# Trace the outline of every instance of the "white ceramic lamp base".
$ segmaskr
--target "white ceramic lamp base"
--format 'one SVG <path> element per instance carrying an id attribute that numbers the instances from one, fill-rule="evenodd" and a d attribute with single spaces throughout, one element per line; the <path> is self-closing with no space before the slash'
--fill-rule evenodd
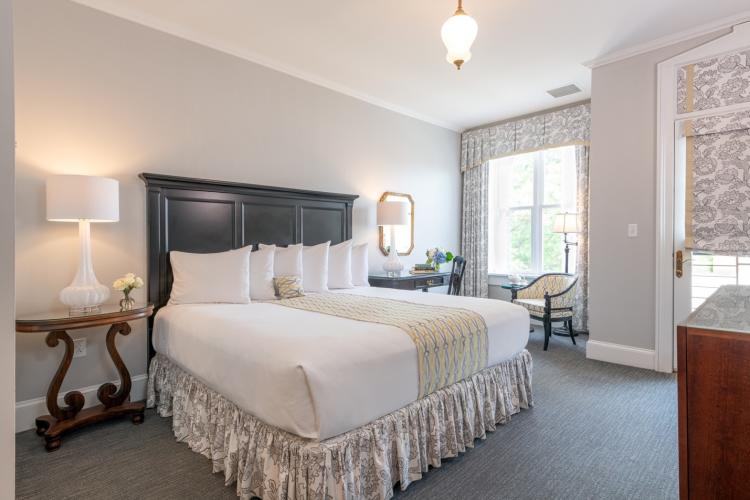
<path id="1" fill-rule="evenodd" d="M 383 270 L 390 276 L 398 275 L 403 271 L 404 267 L 403 263 L 400 261 L 396 247 L 395 234 L 395 226 L 391 225 L 390 230 L 390 248 L 388 257 L 383 265 Z"/>
<path id="2" fill-rule="evenodd" d="M 95 311 L 109 298 L 110 294 L 109 288 L 99 283 L 94 273 L 91 256 L 90 223 L 86 221 L 79 221 L 79 230 L 80 252 L 79 267 L 73 282 L 59 293 L 59 297 L 62 303 L 69 307 L 71 313 L 83 313 Z"/>

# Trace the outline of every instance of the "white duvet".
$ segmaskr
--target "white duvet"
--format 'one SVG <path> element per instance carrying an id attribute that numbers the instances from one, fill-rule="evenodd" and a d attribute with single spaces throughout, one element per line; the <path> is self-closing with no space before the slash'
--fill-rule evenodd
<path id="1" fill-rule="evenodd" d="M 418 397 L 418 378 L 416 348 L 407 334 L 397 327 L 363 322 L 289 308 L 266 302 L 254 302 L 246 305 L 217 304 L 175 305 L 162 308 L 156 316 L 154 331 L 155 349 L 246 411 L 267 423 L 303 437 L 322 440 L 351 430 L 413 402 Z M 512 357 L 524 349 L 528 341 L 529 317 L 526 309 L 503 301 L 377 288 L 355 288 L 331 293 L 350 293 L 398 299 L 423 304 L 460 307 L 475 311 L 483 317 L 488 327 L 488 364 L 493 365 Z"/>

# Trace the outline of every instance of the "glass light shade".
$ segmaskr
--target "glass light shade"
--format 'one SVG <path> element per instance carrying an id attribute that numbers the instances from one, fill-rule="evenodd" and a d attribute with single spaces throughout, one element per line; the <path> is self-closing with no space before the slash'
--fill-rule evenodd
<path id="1" fill-rule="evenodd" d="M 553 225 L 552 231 L 556 233 L 578 233 L 578 214 L 574 213 L 564 213 L 556 214 Z"/>
<path id="2" fill-rule="evenodd" d="M 441 30 L 441 37 L 448 52 L 446 58 L 447 62 L 455 64 L 459 70 L 461 65 L 471 59 L 471 46 L 476 38 L 478 30 L 478 26 L 475 20 L 460 10 L 444 23 Z"/>

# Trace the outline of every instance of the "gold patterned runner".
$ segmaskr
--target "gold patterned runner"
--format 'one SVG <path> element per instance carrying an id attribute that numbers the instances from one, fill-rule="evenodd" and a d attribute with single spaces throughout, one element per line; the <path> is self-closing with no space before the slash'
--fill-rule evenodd
<path id="1" fill-rule="evenodd" d="M 310 294 L 302 297 L 280 300 L 274 303 L 288 307 L 361 321 L 396 326 L 408 334 L 417 348 L 419 376 L 419 398 L 470 376 L 487 366 L 488 348 L 487 326 L 481 315 L 465 309 L 418 304 L 397 300 L 340 293 Z"/>

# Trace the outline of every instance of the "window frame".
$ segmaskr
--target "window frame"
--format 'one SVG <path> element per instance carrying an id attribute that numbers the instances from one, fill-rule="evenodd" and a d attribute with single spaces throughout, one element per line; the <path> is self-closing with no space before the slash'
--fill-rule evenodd
<path id="1" fill-rule="evenodd" d="M 489 275 L 502 276 L 507 276 L 511 274 L 518 274 L 536 276 L 549 272 L 557 272 L 559 271 L 545 271 L 543 259 L 544 253 L 544 212 L 548 209 L 557 209 L 560 213 L 563 209 L 562 199 L 556 203 L 544 203 L 544 196 L 545 164 L 544 157 L 545 149 L 527 152 L 509 156 L 531 155 L 533 164 L 532 187 L 533 205 L 516 205 L 507 207 L 508 214 L 518 211 L 525 211 L 530 210 L 531 214 L 531 269 L 521 270 L 508 269 L 498 272 L 490 272 Z M 488 236 L 492 238 L 493 229 L 489 227 Z M 491 162 L 489 168 L 501 168 Z M 492 161 L 498 161 L 504 158 L 500 158 Z M 575 261 L 572 265 L 575 269 Z M 559 272 L 563 272 L 563 268 Z"/>

